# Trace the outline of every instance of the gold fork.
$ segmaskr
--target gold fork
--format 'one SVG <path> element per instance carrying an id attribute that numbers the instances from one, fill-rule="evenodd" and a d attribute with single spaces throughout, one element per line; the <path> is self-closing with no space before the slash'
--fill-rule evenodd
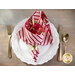
<path id="1" fill-rule="evenodd" d="M 11 45 L 11 36 L 12 30 L 10 25 L 7 25 L 7 29 L 9 41 L 8 46 L 8 58 L 12 58 L 12 54 Z"/>

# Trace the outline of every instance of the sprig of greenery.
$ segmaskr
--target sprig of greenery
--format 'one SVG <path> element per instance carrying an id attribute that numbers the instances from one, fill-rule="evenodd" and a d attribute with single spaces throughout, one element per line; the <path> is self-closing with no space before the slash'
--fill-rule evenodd
<path id="1" fill-rule="evenodd" d="M 37 23 L 39 22 L 35 21 L 33 22 Z"/>

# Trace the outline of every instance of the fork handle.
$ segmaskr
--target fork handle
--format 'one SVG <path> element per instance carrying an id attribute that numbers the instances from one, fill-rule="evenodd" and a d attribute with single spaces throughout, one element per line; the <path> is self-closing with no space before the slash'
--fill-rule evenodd
<path id="1" fill-rule="evenodd" d="M 11 45 L 11 36 L 9 36 L 9 40 L 8 47 L 8 58 L 12 58 L 12 54 Z"/>
<path id="2" fill-rule="evenodd" d="M 62 44 L 60 42 L 59 47 L 58 57 L 58 61 L 62 61 Z"/>

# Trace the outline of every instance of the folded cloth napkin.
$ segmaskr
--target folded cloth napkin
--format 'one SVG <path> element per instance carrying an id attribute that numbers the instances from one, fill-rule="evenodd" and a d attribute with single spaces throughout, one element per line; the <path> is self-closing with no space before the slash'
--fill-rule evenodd
<path id="1" fill-rule="evenodd" d="M 19 30 L 17 34 L 18 38 L 23 40 L 25 43 L 30 45 L 31 46 L 31 50 L 33 58 L 35 61 L 36 63 L 37 59 L 39 52 L 38 45 L 43 45 L 41 46 L 45 45 L 52 44 L 52 42 L 53 40 L 51 31 L 48 19 L 44 12 L 42 11 L 35 11 L 35 12 L 25 23 L 23 27 Z"/>

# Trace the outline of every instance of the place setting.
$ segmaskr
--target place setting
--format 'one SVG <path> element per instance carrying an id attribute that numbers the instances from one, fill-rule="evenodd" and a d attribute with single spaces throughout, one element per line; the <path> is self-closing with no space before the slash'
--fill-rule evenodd
<path id="1" fill-rule="evenodd" d="M 17 24 L 14 28 L 13 32 L 11 31 L 11 27 L 9 26 L 7 26 L 8 36 L 9 40 L 8 49 L 8 58 L 12 58 L 12 49 L 18 59 L 20 59 L 22 62 L 33 65 L 41 65 L 48 62 L 49 60 L 50 62 L 52 58 L 53 59 L 56 54 L 58 54 L 58 56 L 56 60 L 61 63 L 62 62 L 66 64 L 68 64 L 72 62 L 73 58 L 73 57 L 70 52 L 69 54 L 67 48 L 67 43 L 69 40 L 69 35 L 67 32 L 64 36 L 63 33 L 63 29 L 62 25 L 59 25 L 58 30 L 56 29 L 54 24 L 49 21 L 49 20 L 43 11 L 35 11 L 32 16 L 24 19 Z M 64 44 L 64 48 L 62 48 L 63 43 L 62 45 L 63 42 Z"/>

